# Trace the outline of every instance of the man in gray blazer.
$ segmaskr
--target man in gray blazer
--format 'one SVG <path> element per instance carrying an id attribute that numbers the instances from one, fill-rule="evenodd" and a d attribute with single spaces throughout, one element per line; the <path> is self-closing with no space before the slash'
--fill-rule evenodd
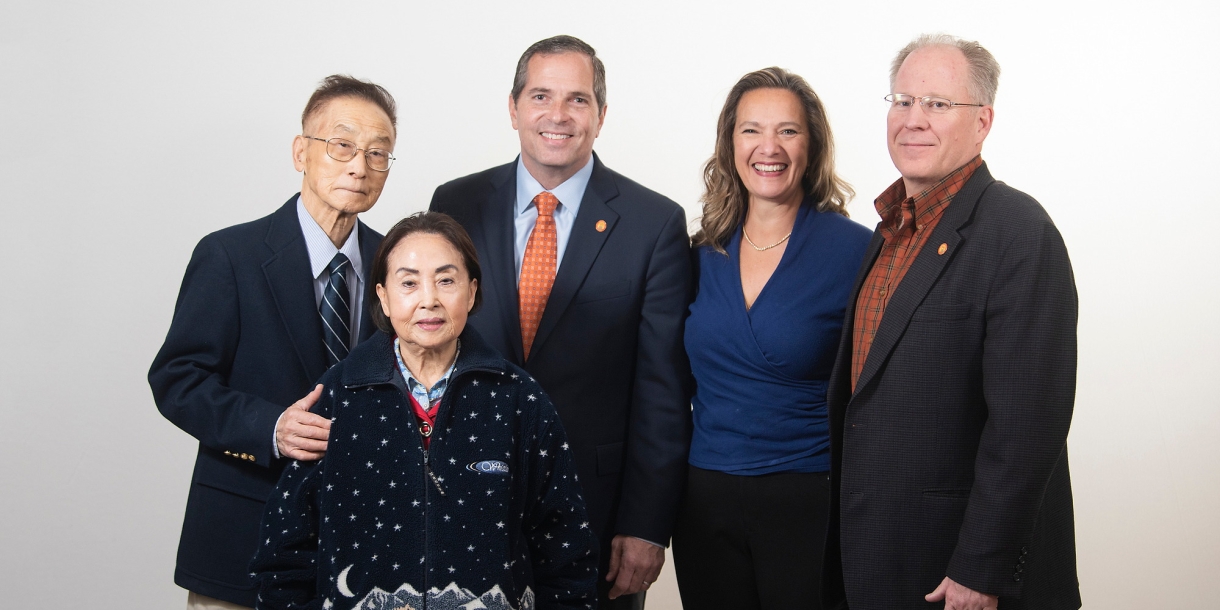
<path id="1" fill-rule="evenodd" d="M 992 124 L 999 66 L 981 45 L 947 36 L 923 36 L 900 51 L 892 66 L 888 135 L 889 154 L 902 177 L 875 201 L 881 220 L 857 278 L 828 395 L 832 440 L 832 522 L 828 537 L 824 597 L 828 609 L 846 602 L 852 610 L 924 608 L 1072 610 L 1081 607 L 1075 562 L 1073 511 L 1066 445 L 1075 392 L 1077 299 L 1071 265 L 1061 236 L 1042 207 L 1029 196 L 993 179 L 979 155 Z"/>

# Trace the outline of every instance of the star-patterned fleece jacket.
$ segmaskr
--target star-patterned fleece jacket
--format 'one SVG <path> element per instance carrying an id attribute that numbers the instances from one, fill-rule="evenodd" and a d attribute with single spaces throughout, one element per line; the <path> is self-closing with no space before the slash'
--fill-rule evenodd
<path id="1" fill-rule="evenodd" d="M 394 353 L 392 337 L 379 331 L 323 376 L 324 393 L 312 411 L 332 420 L 328 451 L 318 462 L 293 461 L 285 470 L 264 514 L 259 550 L 250 567 L 259 586 L 258 609 L 429 609 L 486 608 L 496 610 L 591 608 L 596 605 L 597 543 L 590 529 L 573 462 L 557 412 L 539 385 L 523 370 L 504 360 L 469 327 L 461 335 L 459 357 L 440 405 L 429 449 L 425 450 Z"/>

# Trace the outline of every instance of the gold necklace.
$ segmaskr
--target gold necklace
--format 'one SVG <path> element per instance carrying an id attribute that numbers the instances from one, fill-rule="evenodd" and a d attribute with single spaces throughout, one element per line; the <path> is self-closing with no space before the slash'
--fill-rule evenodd
<path id="1" fill-rule="evenodd" d="M 742 232 L 744 237 L 749 244 L 753 247 L 755 251 L 762 252 L 776 247 L 782 244 L 788 240 L 792 233 L 791 231 L 780 240 L 770 245 L 762 247 L 757 246 L 750 238 L 746 232 L 743 224 Z"/>

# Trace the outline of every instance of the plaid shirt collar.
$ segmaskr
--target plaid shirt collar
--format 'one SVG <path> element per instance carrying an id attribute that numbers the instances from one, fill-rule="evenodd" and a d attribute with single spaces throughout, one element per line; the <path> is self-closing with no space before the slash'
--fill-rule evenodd
<path id="1" fill-rule="evenodd" d="M 453 363 L 438 382 L 430 389 L 412 375 L 402 359 L 399 347 L 399 338 L 395 337 L 393 346 L 399 370 L 407 384 L 408 389 L 422 408 L 429 411 L 443 396 L 451 376 L 455 369 L 458 355 L 460 354 L 461 344 L 459 340 Z"/>
<path id="2" fill-rule="evenodd" d="M 875 201 L 875 207 L 882 220 L 880 226 L 881 233 L 886 242 L 890 242 L 899 237 L 912 235 L 917 228 L 940 216 L 948 205 L 982 163 L 981 155 L 977 155 L 968 163 L 952 172 L 930 188 L 912 197 L 907 197 L 904 180 L 900 178 L 883 192 Z"/>

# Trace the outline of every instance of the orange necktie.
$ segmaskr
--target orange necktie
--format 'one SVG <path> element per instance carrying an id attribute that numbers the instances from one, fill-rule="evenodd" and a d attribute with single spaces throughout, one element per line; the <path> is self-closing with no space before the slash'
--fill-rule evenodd
<path id="1" fill-rule="evenodd" d="M 519 286 L 519 302 L 521 333 L 525 358 L 528 359 L 554 280 L 557 266 L 557 235 L 553 213 L 559 202 L 552 193 L 544 191 L 532 200 L 538 212 L 536 223 L 528 241 L 523 258 Z"/>

